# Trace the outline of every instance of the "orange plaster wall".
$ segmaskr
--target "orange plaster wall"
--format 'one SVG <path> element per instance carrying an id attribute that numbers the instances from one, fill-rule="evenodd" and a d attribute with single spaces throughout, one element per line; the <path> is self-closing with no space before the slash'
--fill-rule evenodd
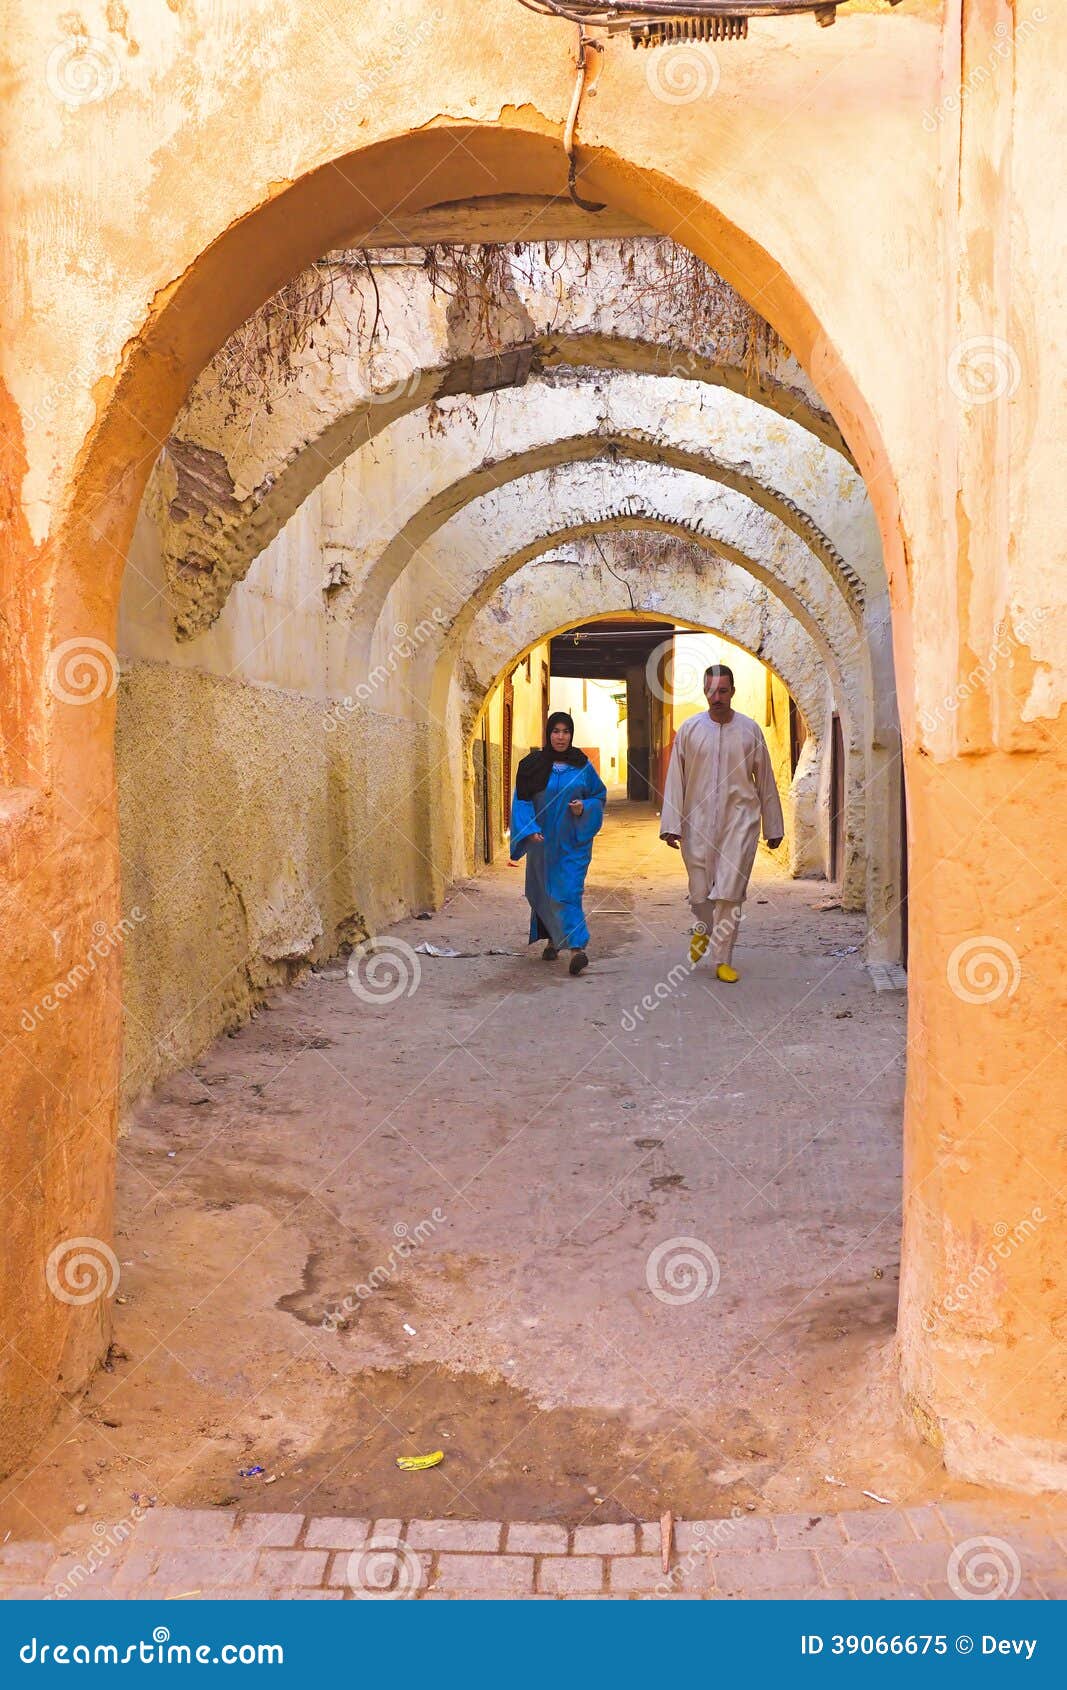
<path id="1" fill-rule="evenodd" d="M 1049 745 L 1058 706 L 1049 685 L 1034 700 L 1028 654 L 994 682 L 995 706 L 941 714 L 920 755 L 918 722 L 988 643 L 1000 615 L 1019 620 L 1047 595 L 1061 481 L 1040 431 L 1063 406 L 1038 371 L 1067 348 L 1059 267 L 1050 256 L 1048 161 L 1039 167 L 1037 140 L 1061 109 L 1053 64 L 1067 59 L 1067 19 L 1058 12 L 1021 54 L 982 125 L 922 121 L 958 81 L 960 39 L 980 62 L 1009 6 L 950 0 L 840 22 L 835 30 L 763 25 L 725 66 L 716 96 L 681 114 L 649 98 L 641 55 L 615 50 L 582 114 L 583 188 L 693 246 L 771 319 L 822 389 L 866 476 L 879 518 L 893 593 L 897 669 L 911 799 L 913 945 L 902 1360 L 916 1416 L 962 1469 L 1043 1482 L 1066 1472 L 1053 1340 L 1064 1331 L 1054 1261 L 1063 1259 L 1062 1212 L 1008 1264 L 982 1332 L 950 1313 L 933 1335 L 923 1325 L 999 1204 L 1032 1206 L 1047 1181 L 1058 1056 L 1041 1043 L 1057 990 L 1049 944 L 1055 889 L 1032 844 L 1064 837 L 1064 803 Z M 315 253 L 355 240 L 380 211 L 488 192 L 559 193 L 565 179 L 559 139 L 574 73 L 568 31 L 502 0 L 459 0 L 439 10 L 397 0 L 390 25 L 411 32 L 400 50 L 383 40 L 379 7 L 350 6 L 342 48 L 316 5 L 250 6 L 225 25 L 211 8 L 160 9 L 141 0 L 119 44 L 120 85 L 105 103 L 58 114 L 41 95 L 53 21 L 25 16 L 11 36 L 16 153 L 4 193 L 14 303 L 2 345 L 3 368 L 23 418 L 82 361 L 89 378 L 32 438 L 17 545 L 25 575 L 13 635 L 31 655 L 32 676 L 8 688 L 17 768 L 33 767 L 39 798 L 0 800 L 13 962 L 0 983 L 2 1027 L 13 1045 L 0 1082 L 8 1190 L 20 1193 L 4 1267 L 3 1307 L 16 1337 L 0 1414 L 0 1466 L 15 1460 L 104 1344 L 102 1305 L 72 1310 L 47 1299 L 40 1252 L 64 1234 L 108 1235 L 119 1029 L 116 956 L 81 989 L 77 1015 L 48 1015 L 27 1043 L 19 1017 L 118 914 L 112 760 L 113 701 L 58 706 L 41 683 L 41 646 L 86 635 L 112 643 L 122 563 L 146 472 L 192 379 L 235 324 Z M 1011 314 L 1026 297 L 1023 398 L 962 419 L 944 375 L 961 332 L 974 333 L 1007 288 Z M 1010 920 L 1023 974 L 1017 992 L 974 1015 L 946 983 L 946 948 Z M 984 1128 L 989 1100 L 999 1100 L 1007 1143 Z M 351 103 L 355 72 L 374 80 L 372 99 Z M 986 159 L 992 122 L 1001 153 Z"/>

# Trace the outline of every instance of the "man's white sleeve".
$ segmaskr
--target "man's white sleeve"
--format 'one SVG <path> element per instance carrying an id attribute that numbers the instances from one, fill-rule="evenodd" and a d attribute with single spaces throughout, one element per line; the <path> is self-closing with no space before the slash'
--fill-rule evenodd
<path id="1" fill-rule="evenodd" d="M 670 834 L 680 835 L 682 831 L 682 816 L 684 800 L 684 735 L 680 729 L 674 738 L 665 786 L 661 816 L 660 837 Z"/>
<path id="2" fill-rule="evenodd" d="M 777 839 L 784 836 L 784 822 L 780 799 L 767 746 L 763 733 L 757 726 L 754 765 L 754 773 L 761 809 L 763 835 L 765 839 Z"/>

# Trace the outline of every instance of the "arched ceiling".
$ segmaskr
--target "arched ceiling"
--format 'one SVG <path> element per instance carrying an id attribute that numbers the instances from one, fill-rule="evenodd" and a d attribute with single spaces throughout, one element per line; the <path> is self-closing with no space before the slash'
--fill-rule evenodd
<path id="1" fill-rule="evenodd" d="M 461 686 L 474 711 L 527 650 L 562 631 L 594 617 L 634 614 L 635 605 L 642 620 L 664 619 L 666 636 L 673 621 L 714 630 L 765 663 L 779 676 L 799 705 L 815 737 L 822 738 L 827 707 L 826 674 L 812 638 L 774 595 L 740 566 L 717 558 L 712 565 L 704 548 L 676 537 L 620 530 L 563 544 L 550 555 L 531 559 L 497 588 L 474 617 L 461 648 L 458 669 Z"/>
<path id="2" fill-rule="evenodd" d="M 845 599 L 812 550 L 783 521 L 737 491 L 695 473 L 654 463 L 593 460 L 573 463 L 527 475 L 471 501 L 430 536 L 385 598 L 373 631 L 355 612 L 349 626 L 337 626 L 338 652 L 345 650 L 352 667 L 373 666 L 395 623 L 438 612 L 455 640 L 461 639 L 483 602 L 518 567 L 562 539 L 607 528 L 657 528 L 687 536 L 746 568 L 780 598 L 813 636 L 830 671 L 838 675 L 852 652 L 867 666 L 866 644 Z"/>
<path id="3" fill-rule="evenodd" d="M 880 543 L 862 478 L 811 435 L 736 394 L 679 381 L 619 374 L 596 383 L 538 384 L 497 399 L 492 408 L 464 406 L 448 416 L 428 441 L 421 415 L 397 422 L 372 446 L 353 456 L 323 492 L 325 543 L 366 620 L 416 551 L 467 503 L 496 487 L 543 469 L 591 458 L 617 465 L 632 461 L 664 464 L 708 477 L 740 492 L 777 517 L 817 554 L 859 621 L 866 600 L 885 594 Z"/>
<path id="4" fill-rule="evenodd" d="M 808 378 L 763 322 L 723 281 L 670 241 L 596 242 L 598 287 L 589 287 L 586 246 L 530 247 L 494 266 L 482 293 L 469 277 L 450 286 L 401 253 L 399 263 L 376 259 L 372 276 L 363 258 L 339 254 L 342 267 L 312 278 L 292 300 L 285 289 L 237 334 L 204 371 L 173 429 L 157 468 L 154 497 L 163 515 L 164 550 L 174 581 L 190 588 L 183 598 L 215 605 L 323 477 L 400 416 L 452 394 L 472 394 L 522 385 L 540 369 L 563 366 L 642 371 L 726 386 L 795 421 L 841 454 L 844 442 Z M 178 636 L 191 638 L 204 622 L 179 602 Z M 268 353 L 272 332 L 283 353 Z"/>
<path id="5" fill-rule="evenodd" d="M 811 636 L 836 686 L 850 669 L 865 676 L 861 694 L 848 699 L 847 715 L 858 727 L 869 711 L 871 654 L 844 598 L 810 548 L 779 519 L 738 492 L 690 472 L 649 463 L 610 464 L 598 461 L 575 463 L 525 476 L 470 502 L 435 532 L 390 589 L 373 628 L 361 620 L 356 609 L 338 619 L 332 628 L 330 666 L 338 687 L 376 667 L 390 651 L 395 627 L 430 620 L 442 631 L 419 648 L 410 680 L 412 694 L 419 694 L 435 670 L 430 711 L 440 713 L 447 690 L 449 667 L 479 609 L 507 576 L 554 544 L 603 529 L 662 530 L 696 542 L 708 555 L 709 571 L 718 556 L 740 565 L 777 596 Z M 453 657 L 438 667 L 438 658 L 448 647 Z"/>

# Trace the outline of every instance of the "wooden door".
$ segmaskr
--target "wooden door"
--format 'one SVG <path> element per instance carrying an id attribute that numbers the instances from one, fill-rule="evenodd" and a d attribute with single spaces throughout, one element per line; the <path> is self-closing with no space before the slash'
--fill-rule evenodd
<path id="1" fill-rule="evenodd" d="M 503 704 L 502 797 L 501 811 L 504 830 L 509 825 L 512 790 L 514 690 L 512 677 L 508 676 L 504 685 Z"/>
<path id="2" fill-rule="evenodd" d="M 488 711 L 483 716 L 481 737 L 479 743 L 481 754 L 481 836 L 483 860 L 489 865 L 493 860 L 491 756 Z"/>
<path id="3" fill-rule="evenodd" d="M 789 723 L 791 776 L 795 774 L 807 735 L 806 723 L 791 694 L 789 700 Z"/>

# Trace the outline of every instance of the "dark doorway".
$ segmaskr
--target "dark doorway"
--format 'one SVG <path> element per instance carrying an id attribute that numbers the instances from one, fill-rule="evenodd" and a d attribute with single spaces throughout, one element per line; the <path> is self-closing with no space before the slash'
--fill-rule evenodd
<path id="1" fill-rule="evenodd" d="M 626 685 L 627 757 L 626 780 L 627 798 L 644 802 L 655 795 L 657 770 L 653 749 L 652 697 L 647 683 L 646 667 L 654 650 L 672 641 L 671 625 L 621 618 L 589 622 L 553 638 L 550 649 L 553 676 L 607 680 L 624 677 Z"/>
<path id="2" fill-rule="evenodd" d="M 503 695 L 502 758 L 502 801 L 505 818 L 508 814 L 512 791 L 514 688 L 512 678 L 509 674 L 504 684 Z"/>
<path id="3" fill-rule="evenodd" d="M 488 712 L 483 717 L 480 734 L 474 745 L 475 807 L 476 827 L 476 853 L 487 865 L 493 861 L 492 808 L 491 789 L 491 760 Z"/>
<path id="4" fill-rule="evenodd" d="M 795 775 L 801 753 L 807 737 L 806 723 L 791 694 L 789 702 L 790 774 Z"/>
<path id="5" fill-rule="evenodd" d="M 830 878 L 835 882 L 841 878 L 844 862 L 844 831 L 845 809 L 844 796 L 845 760 L 842 730 L 838 713 L 832 715 L 831 740 L 830 785 Z"/>

